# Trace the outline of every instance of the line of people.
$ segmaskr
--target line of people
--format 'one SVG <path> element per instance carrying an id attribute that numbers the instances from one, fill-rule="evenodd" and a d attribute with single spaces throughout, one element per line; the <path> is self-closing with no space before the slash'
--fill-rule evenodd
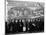
<path id="1" fill-rule="evenodd" d="M 22 19 L 23 20 L 19 19 L 13 19 L 15 20 L 11 20 L 11 22 L 7 23 L 9 22 L 5 22 L 6 26 L 5 24 L 6 30 L 5 28 L 6 32 L 7 33 L 11 33 L 24 32 L 33 32 L 42 30 L 44 27 L 44 22 L 41 22 L 39 18 L 38 20 L 40 21 L 34 20 L 28 19 L 30 20 Z"/>

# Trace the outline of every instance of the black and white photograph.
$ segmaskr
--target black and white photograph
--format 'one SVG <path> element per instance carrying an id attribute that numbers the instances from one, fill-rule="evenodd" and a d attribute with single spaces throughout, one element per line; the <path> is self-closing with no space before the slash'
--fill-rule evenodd
<path id="1" fill-rule="evenodd" d="M 15 0 L 6 0 L 6 7 L 5 11 L 6 9 L 5 16 L 5 35 L 14 34 L 22 34 L 31 33 L 29 34 L 34 33 L 41 33 L 39 32 L 43 33 L 44 31 L 44 2 L 39 2 L 27 1 L 21 1 L 17 0 L 19 1 Z"/>

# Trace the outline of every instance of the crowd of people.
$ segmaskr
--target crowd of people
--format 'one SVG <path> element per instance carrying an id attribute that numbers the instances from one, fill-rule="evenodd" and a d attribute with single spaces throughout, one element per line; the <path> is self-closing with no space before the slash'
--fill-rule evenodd
<path id="1" fill-rule="evenodd" d="M 44 21 L 43 21 L 39 18 L 35 18 L 37 19 L 12 19 L 11 21 L 7 22 L 5 22 L 5 26 L 6 28 L 5 29 L 6 33 L 15 33 L 26 32 L 30 32 L 28 33 L 33 32 L 37 32 L 44 31 Z"/>

